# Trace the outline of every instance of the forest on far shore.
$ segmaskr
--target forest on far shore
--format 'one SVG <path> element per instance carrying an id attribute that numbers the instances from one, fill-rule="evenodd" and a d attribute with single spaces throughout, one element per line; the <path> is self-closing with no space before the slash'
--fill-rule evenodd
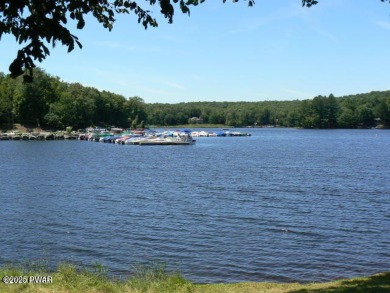
<path id="1" fill-rule="evenodd" d="M 0 125 L 4 128 L 14 123 L 18 123 L 56 129 L 64 129 L 69 126 L 77 129 L 93 126 L 103 127 L 142 128 L 149 126 L 171 126 L 189 124 L 217 124 L 238 127 L 255 126 L 253 127 L 269 126 L 313 128 L 353 128 L 390 127 L 390 91 L 375 91 L 367 93 L 337 97 L 331 94 L 327 96 L 317 96 L 312 99 L 287 101 L 231 102 L 191 102 L 174 104 L 160 103 L 147 104 L 139 97 L 127 97 L 106 91 L 100 91 L 95 88 L 84 86 L 78 83 L 65 83 L 59 78 L 46 73 L 37 67 L 34 71 L 34 80 L 30 83 L 24 83 L 22 78 L 14 79 L 0 72 Z"/>

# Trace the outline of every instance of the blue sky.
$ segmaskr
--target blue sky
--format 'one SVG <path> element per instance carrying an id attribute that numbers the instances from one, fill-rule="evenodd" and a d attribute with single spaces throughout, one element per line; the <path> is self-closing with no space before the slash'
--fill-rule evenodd
<path id="1" fill-rule="evenodd" d="M 51 75 L 58 76 L 65 82 L 75 82 L 120 94 L 126 97 L 139 96 L 149 103 L 159 102 L 172 103 L 195 101 L 253 101 L 307 99 L 319 95 L 343 95 L 390 89 L 390 4 L 379 1 L 355 0 L 321 0 L 319 4 L 311 8 L 302 8 L 300 0 L 257 0 L 254 7 L 248 9 L 246 1 L 222 4 L 222 0 L 209 0 L 201 5 L 192 8 L 190 17 L 176 10 L 173 24 L 169 24 L 161 17 L 157 6 L 151 8 L 159 23 L 159 27 L 146 30 L 138 24 L 135 16 L 129 15 L 119 16 L 111 32 L 106 30 L 92 18 L 88 18 L 84 30 L 76 30 L 76 23 L 71 23 L 69 27 L 79 38 L 83 45 L 81 50 L 77 48 L 69 54 L 64 46 L 57 45 L 46 60 L 38 65 Z M 8 67 L 16 55 L 18 46 L 12 36 L 4 36 L 0 42 L 0 71 L 8 73 Z"/>

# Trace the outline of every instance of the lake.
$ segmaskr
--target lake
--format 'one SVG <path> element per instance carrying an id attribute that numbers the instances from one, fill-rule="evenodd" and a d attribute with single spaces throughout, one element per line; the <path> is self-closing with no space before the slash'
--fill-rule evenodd
<path id="1" fill-rule="evenodd" d="M 309 130 L 272 128 L 268 129 L 240 129 L 252 133 L 251 137 L 220 137 L 198 138 L 194 146 L 143 146 L 119 145 L 80 141 L 0 141 L 0 265 L 23 262 L 46 261 L 53 267 L 63 260 L 90 267 L 97 262 L 107 266 L 110 274 L 119 278 L 129 275 L 136 264 L 165 263 L 169 270 L 178 270 L 191 281 L 202 283 L 252 281 L 323 281 L 346 277 L 366 275 L 390 270 L 390 130 Z"/>

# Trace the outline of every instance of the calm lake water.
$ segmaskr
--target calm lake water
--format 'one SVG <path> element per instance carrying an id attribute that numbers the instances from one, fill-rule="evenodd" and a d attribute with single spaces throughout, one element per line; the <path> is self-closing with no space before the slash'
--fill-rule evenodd
<path id="1" fill-rule="evenodd" d="M 108 267 L 111 274 L 117 277 L 130 275 L 133 266 L 142 263 L 167 263 L 168 269 L 181 271 L 185 277 L 195 282 L 278 281 L 321 281 L 376 273 L 390 270 L 390 130 L 309 130 L 287 129 L 250 129 L 252 137 L 198 138 L 195 146 L 127 146 L 80 141 L 0 141 L 0 265 L 28 261 L 48 261 L 54 267 L 61 261 L 69 261 L 89 267 L 98 262 Z"/>

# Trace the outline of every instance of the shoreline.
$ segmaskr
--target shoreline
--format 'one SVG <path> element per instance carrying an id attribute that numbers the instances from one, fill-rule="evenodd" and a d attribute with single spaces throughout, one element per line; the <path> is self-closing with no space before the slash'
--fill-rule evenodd
<path id="1" fill-rule="evenodd" d="M 167 273 L 164 267 L 157 266 L 153 267 L 142 267 L 135 272 L 134 276 L 124 280 L 110 278 L 107 273 L 107 269 L 100 265 L 96 265 L 94 271 L 79 269 L 70 264 L 60 264 L 55 272 L 42 268 L 29 269 L 18 267 L 0 267 L 0 276 L 2 280 L 0 287 L 0 292 L 61 292 L 65 293 L 72 292 L 147 292 L 151 293 L 168 292 L 192 292 L 196 293 L 219 292 L 245 292 L 250 293 L 259 292 L 294 293 L 303 292 L 307 293 L 334 292 L 390 292 L 390 272 L 385 272 L 363 277 L 358 277 L 321 283 L 282 283 L 260 282 L 227 283 L 205 284 L 198 284 L 188 281 L 179 273 Z"/>

